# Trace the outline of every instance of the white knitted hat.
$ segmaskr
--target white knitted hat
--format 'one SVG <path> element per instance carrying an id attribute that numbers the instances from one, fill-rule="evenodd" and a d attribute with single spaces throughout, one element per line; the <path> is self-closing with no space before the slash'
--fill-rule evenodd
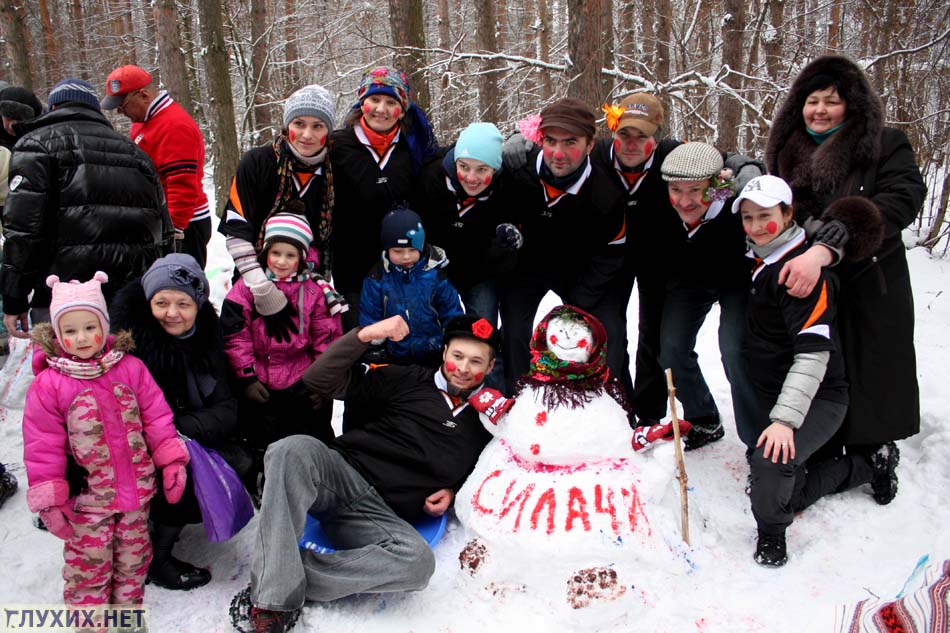
<path id="1" fill-rule="evenodd" d="M 328 90 L 317 84 L 312 84 L 299 89 L 290 96 L 285 103 L 283 120 L 285 129 L 296 116 L 311 116 L 321 119 L 331 131 L 334 127 L 335 113 L 335 101 Z"/>

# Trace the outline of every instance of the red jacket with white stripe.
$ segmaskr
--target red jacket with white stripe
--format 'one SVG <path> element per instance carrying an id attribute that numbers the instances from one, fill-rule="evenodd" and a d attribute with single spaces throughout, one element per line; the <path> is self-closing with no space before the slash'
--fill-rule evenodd
<path id="1" fill-rule="evenodd" d="M 163 90 L 149 106 L 144 122 L 136 122 L 131 125 L 130 137 L 152 160 L 160 177 L 172 222 L 177 229 L 184 230 L 190 222 L 210 217 L 209 203 L 202 187 L 204 172 L 205 150 L 203 137 L 197 125 L 190 115 Z"/>

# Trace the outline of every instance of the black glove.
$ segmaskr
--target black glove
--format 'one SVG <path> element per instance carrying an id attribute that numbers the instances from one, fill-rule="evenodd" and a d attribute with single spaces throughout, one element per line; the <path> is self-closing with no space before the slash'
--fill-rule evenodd
<path id="1" fill-rule="evenodd" d="M 292 336 L 298 333 L 298 327 L 294 320 L 297 315 L 297 311 L 291 303 L 287 303 L 280 311 L 271 315 L 261 315 L 264 320 L 265 330 L 268 337 L 278 342 L 290 342 Z"/>
<path id="2" fill-rule="evenodd" d="M 523 236 L 515 225 L 508 223 L 504 223 L 496 226 L 495 245 L 500 248 L 515 250 L 520 249 L 523 243 Z"/>
<path id="3" fill-rule="evenodd" d="M 841 251 L 849 239 L 849 235 L 847 227 L 840 220 L 831 220 L 824 223 L 822 227 L 815 232 L 815 241 L 826 245 L 834 249 Z"/>

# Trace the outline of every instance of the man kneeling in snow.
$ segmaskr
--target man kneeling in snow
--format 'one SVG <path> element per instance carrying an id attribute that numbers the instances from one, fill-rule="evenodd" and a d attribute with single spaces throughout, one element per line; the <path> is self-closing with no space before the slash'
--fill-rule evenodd
<path id="1" fill-rule="evenodd" d="M 349 332 L 332 344 L 303 375 L 306 386 L 319 397 L 358 403 L 359 419 L 348 419 L 349 429 L 329 446 L 309 436 L 293 436 L 270 445 L 265 456 L 265 483 L 251 574 L 250 597 L 250 622 L 253 631 L 280 632 L 290 630 L 305 600 L 330 601 L 355 593 L 421 590 L 434 572 L 434 557 L 426 542 L 408 522 L 425 513 L 435 516 L 445 513 L 490 437 L 467 400 L 492 369 L 501 338 L 494 326 L 476 316 L 460 315 L 447 322 L 444 337 L 443 363 L 440 368 L 354 365 L 372 341 L 403 339 L 410 330 L 400 315 Z M 315 515 L 338 551 L 320 554 L 297 548 L 308 513 Z"/>

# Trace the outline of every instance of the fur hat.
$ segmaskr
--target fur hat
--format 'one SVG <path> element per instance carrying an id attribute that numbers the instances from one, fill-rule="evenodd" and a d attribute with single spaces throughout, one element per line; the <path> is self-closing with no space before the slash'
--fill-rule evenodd
<path id="1" fill-rule="evenodd" d="M 501 349 L 502 339 L 498 328 L 487 320 L 477 315 L 469 314 L 462 314 L 452 318 L 445 324 L 443 339 L 444 344 L 448 345 L 453 338 L 468 338 L 488 344 L 497 355 Z"/>
<path id="2" fill-rule="evenodd" d="M 419 215 L 407 208 L 397 208 L 386 215 L 382 220 L 380 238 L 383 249 L 398 248 L 404 248 L 408 247 L 423 251 L 425 244 L 425 232 Z"/>
<path id="3" fill-rule="evenodd" d="M 73 280 L 69 282 L 61 282 L 57 275 L 51 275 L 46 278 L 46 285 L 52 289 L 52 296 L 50 304 L 50 320 L 57 338 L 61 343 L 63 339 L 60 326 L 60 321 L 63 316 L 71 311 L 86 310 L 95 314 L 99 321 L 103 334 L 109 333 L 110 325 L 107 305 L 100 286 L 109 280 L 106 273 L 97 271 L 91 280 L 82 283 L 77 280 Z"/>
<path id="4" fill-rule="evenodd" d="M 196 260 L 190 255 L 182 253 L 173 253 L 157 260 L 151 265 L 142 278 L 142 284 L 146 298 L 149 302 L 153 296 L 162 290 L 173 290 L 182 292 L 190 296 L 200 309 L 207 300 L 209 295 L 209 286 L 207 278 Z"/>
<path id="5" fill-rule="evenodd" d="M 292 120 L 299 116 L 312 116 L 324 121 L 329 131 L 334 128 L 335 114 L 335 100 L 327 89 L 317 84 L 311 84 L 300 89 L 291 94 L 284 105 L 283 116 L 283 124 L 286 129 Z"/>
<path id="6" fill-rule="evenodd" d="M 471 124 L 461 132 L 454 150 L 454 158 L 457 160 L 461 158 L 469 158 L 480 161 L 497 170 L 502 167 L 502 150 L 503 136 L 494 124 L 482 122 L 477 122 Z"/>
<path id="7" fill-rule="evenodd" d="M 594 114 L 584 102 L 573 98 L 561 98 L 540 111 L 541 121 L 540 128 L 543 132 L 544 128 L 554 127 L 561 128 L 580 137 L 584 137 L 592 140 L 596 133 L 596 119 Z"/>
<path id="8" fill-rule="evenodd" d="M 33 92 L 25 88 L 17 86 L 10 86 L 0 91 L 0 114 L 9 119 L 17 121 L 24 121 L 37 117 L 43 113 L 43 105 Z"/>
<path id="9" fill-rule="evenodd" d="M 66 78 L 54 85 L 48 96 L 48 106 L 51 110 L 55 106 L 69 102 L 74 102 L 81 103 L 90 107 L 97 111 L 101 111 L 99 100 L 95 88 L 88 82 L 84 80 L 76 78 Z"/>
<path id="10" fill-rule="evenodd" d="M 688 142 L 680 145 L 671 151 L 664 160 L 661 169 L 663 180 L 668 182 L 679 181 L 689 181 L 710 179 L 718 176 L 724 165 L 721 153 L 711 145 L 699 142 Z"/>
<path id="11" fill-rule="evenodd" d="M 265 250 L 271 241 L 281 241 L 290 243 L 300 248 L 303 254 L 307 253 L 313 240 L 313 233 L 307 219 L 303 216 L 290 213 L 275 213 L 264 224 L 264 236 Z"/>

